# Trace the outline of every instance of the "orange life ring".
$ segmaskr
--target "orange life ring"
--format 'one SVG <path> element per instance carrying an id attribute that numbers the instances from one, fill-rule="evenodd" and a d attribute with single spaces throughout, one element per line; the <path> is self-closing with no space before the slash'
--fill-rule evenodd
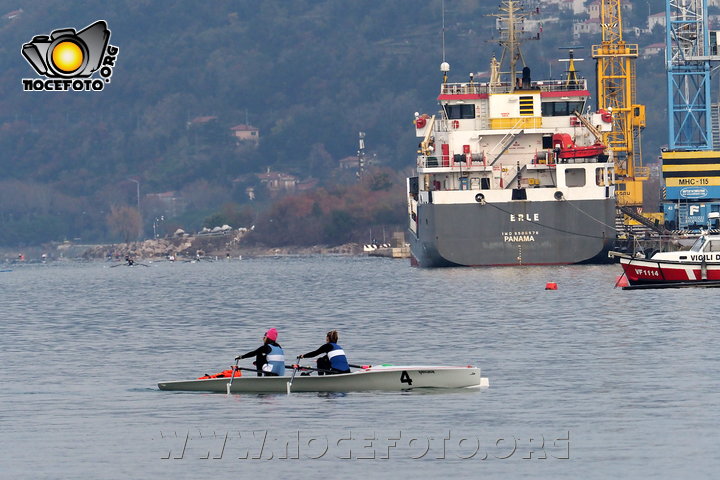
<path id="1" fill-rule="evenodd" d="M 452 125 L 452 126 L 454 129 L 458 129 L 460 124 L 458 120 L 453 120 Z"/>

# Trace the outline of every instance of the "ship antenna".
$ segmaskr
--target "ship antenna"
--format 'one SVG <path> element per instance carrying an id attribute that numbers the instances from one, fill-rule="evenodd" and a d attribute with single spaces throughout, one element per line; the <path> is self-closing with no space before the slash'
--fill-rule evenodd
<path id="1" fill-rule="evenodd" d="M 442 62 L 440 68 L 441 72 L 443 72 L 443 84 L 447 84 L 447 73 L 450 68 L 449 64 L 446 62 L 445 51 L 445 17 L 444 0 L 442 0 L 441 4 L 442 16 L 442 30 L 441 34 L 442 40 Z"/>
<path id="2" fill-rule="evenodd" d="M 562 47 L 558 47 L 563 50 L 568 50 L 568 58 L 564 59 L 558 59 L 559 62 L 568 62 L 568 68 L 566 74 L 565 86 L 568 87 L 579 85 L 579 80 L 576 69 L 575 62 L 579 62 L 585 59 L 574 57 L 574 50 L 585 48 L 583 46 L 573 45 L 574 46 Z"/>
<path id="3" fill-rule="evenodd" d="M 442 39 L 442 62 L 446 62 L 445 51 L 445 17 L 444 4 L 444 0 L 442 0 L 441 6 L 442 12 L 441 11 L 442 17 L 442 33 L 441 31 Z"/>
<path id="4" fill-rule="evenodd" d="M 500 14 L 489 14 L 497 18 L 496 23 L 497 28 L 500 34 L 499 44 L 502 48 L 502 53 L 500 57 L 501 74 L 509 75 L 511 83 L 516 80 L 516 76 L 519 70 L 516 64 L 520 63 L 523 68 L 527 66 L 522 52 L 521 45 L 527 40 L 539 40 L 539 31 L 535 37 L 528 37 L 525 32 L 524 23 L 527 14 L 524 13 L 524 3 L 519 0 L 503 0 L 500 5 Z M 535 14 L 539 13 L 539 7 L 538 9 L 530 14 Z"/>

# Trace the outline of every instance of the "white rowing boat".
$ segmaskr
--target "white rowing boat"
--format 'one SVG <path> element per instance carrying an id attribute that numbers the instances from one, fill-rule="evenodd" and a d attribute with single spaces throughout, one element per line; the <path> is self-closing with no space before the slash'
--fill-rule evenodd
<path id="1" fill-rule="evenodd" d="M 420 388 L 452 388 L 489 387 L 488 377 L 482 377 L 479 368 L 470 366 L 464 367 L 434 366 L 373 366 L 346 374 L 297 376 L 292 379 L 291 388 L 291 392 L 341 392 L 375 390 L 396 391 Z M 230 393 L 246 393 L 289 392 L 288 384 L 291 380 L 291 376 L 272 377 L 242 376 L 234 379 L 231 385 Z M 230 378 L 211 378 L 194 380 L 161 382 L 157 384 L 160 390 L 219 392 L 226 393 Z"/>

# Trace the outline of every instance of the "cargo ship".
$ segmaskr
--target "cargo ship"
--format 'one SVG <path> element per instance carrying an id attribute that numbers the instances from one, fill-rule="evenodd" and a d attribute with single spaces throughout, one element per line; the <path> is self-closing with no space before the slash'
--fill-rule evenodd
<path id="1" fill-rule="evenodd" d="M 525 15 L 520 1 L 502 1 L 496 20 L 503 54 L 489 59 L 489 79 L 472 74 L 462 83 L 448 82 L 449 63 L 441 63 L 442 80 L 438 100 L 440 109 L 436 114 L 415 113 L 414 124 L 419 139 L 416 175 L 407 179 L 409 234 L 412 264 L 422 267 L 551 265 L 609 262 L 607 254 L 615 240 L 615 193 L 612 154 L 602 143 L 602 133 L 612 129 L 612 112 L 591 110 L 587 80 L 576 71 L 573 51 L 568 50 L 567 68 L 561 79 L 533 80 L 529 66 L 525 65 L 520 47 L 523 41 Z"/>

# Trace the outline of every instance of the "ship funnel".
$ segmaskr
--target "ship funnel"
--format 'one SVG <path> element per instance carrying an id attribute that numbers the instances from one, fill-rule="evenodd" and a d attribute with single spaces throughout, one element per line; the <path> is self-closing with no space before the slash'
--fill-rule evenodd
<path id="1" fill-rule="evenodd" d="M 530 68 L 526 66 L 522 69 L 522 85 L 523 89 L 529 89 L 531 84 Z"/>

